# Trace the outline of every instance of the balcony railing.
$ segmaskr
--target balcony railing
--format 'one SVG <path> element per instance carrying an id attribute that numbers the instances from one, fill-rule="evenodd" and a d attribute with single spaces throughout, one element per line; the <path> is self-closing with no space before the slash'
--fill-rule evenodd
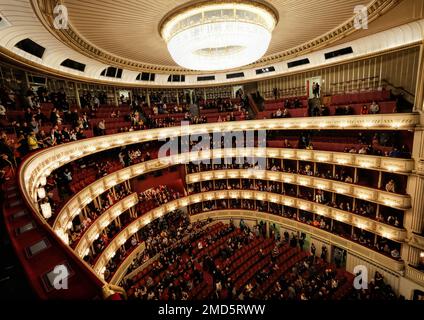
<path id="1" fill-rule="evenodd" d="M 164 128 L 123 133 L 92 138 L 80 141 L 73 142 L 41 150 L 28 158 L 20 169 L 19 180 L 20 185 L 27 202 L 32 204 L 32 209 L 40 215 L 36 203 L 37 189 L 45 178 L 54 170 L 70 162 L 101 151 L 132 144 L 185 135 L 210 133 L 217 132 L 260 130 L 277 130 L 312 129 L 329 130 L 333 129 L 366 130 L 413 130 L 419 122 L 419 114 L 387 114 L 385 115 L 372 115 L 327 117 L 318 121 L 314 118 L 273 119 L 215 123 L 189 126 L 183 126 L 179 128 Z M 349 155 L 346 155 L 347 161 Z"/>
<path id="2" fill-rule="evenodd" d="M 242 218 L 246 220 L 250 218 L 250 219 L 266 221 L 279 224 L 286 228 L 310 234 L 315 238 L 319 239 L 325 242 L 329 241 L 333 244 L 359 256 L 366 260 L 376 263 L 398 273 L 404 269 L 404 261 L 396 260 L 378 252 L 327 231 L 308 225 L 304 223 L 268 213 L 254 211 L 238 210 L 218 210 L 220 211 L 207 212 L 195 215 L 190 218 L 193 221 L 205 220 L 209 218 L 214 219 L 234 219 Z"/>
<path id="3" fill-rule="evenodd" d="M 66 164 L 86 156 L 107 150 L 128 145 L 184 135 L 234 131 L 265 130 L 301 130 L 306 128 L 324 130 L 344 129 L 355 130 L 413 130 L 420 120 L 418 114 L 387 114 L 385 115 L 343 116 L 327 117 L 318 121 L 314 118 L 273 119 L 205 124 L 179 128 L 165 128 L 124 133 L 106 136 L 97 137 L 40 150 L 26 159 L 21 166 L 19 172 L 19 186 L 23 197 L 33 214 L 37 214 L 41 221 L 45 220 L 38 208 L 37 197 L 37 189 L 45 184 L 45 179 L 50 173 Z M 169 166 L 169 164 L 143 164 L 130 167 L 106 177 L 81 191 L 77 196 L 78 202 L 69 203 L 61 212 L 52 229 L 60 234 L 60 230 L 65 232 L 69 223 L 78 213 L 81 207 L 86 205 L 93 199 L 112 186 L 116 185 L 115 181 L 124 181 L 141 174 L 146 170 L 157 170 Z M 276 153 L 280 152 L 282 158 L 293 158 L 302 160 L 310 154 L 318 161 L 322 161 L 326 156 L 329 162 L 357 166 L 362 166 L 379 170 L 406 172 L 412 170 L 414 163 L 410 160 L 386 158 L 378 160 L 379 157 L 331 153 L 320 151 L 291 150 L 277 149 Z M 177 156 L 170 159 L 173 163 L 183 163 L 193 159 Z M 151 217 L 162 214 L 164 209 L 159 209 Z M 122 242 L 125 238 L 117 237 L 113 243 Z M 185 200 L 181 200 L 180 205 L 186 207 Z M 364 164 L 360 159 L 367 159 L 368 163 Z M 130 233 L 131 228 L 127 228 L 123 231 Z M 144 218 L 143 223 L 148 223 L 150 220 Z M 167 204 L 167 209 L 171 210 L 171 204 Z M 98 264 L 103 263 L 103 259 L 99 259 Z M 49 225 L 45 223 L 45 227 L 51 229 Z M 105 256 L 113 253 L 105 252 Z"/>
<path id="4" fill-rule="evenodd" d="M 94 241 L 100 236 L 100 234 L 108 225 L 122 214 L 131 208 L 137 205 L 139 200 L 137 193 L 134 193 L 121 200 L 116 203 L 100 215 L 88 229 L 84 233 L 78 242 L 77 246 L 75 247 L 75 251 L 78 255 L 82 255 L 81 248 L 85 248 L 91 246 Z"/>
<path id="5" fill-rule="evenodd" d="M 204 201 L 208 201 L 222 199 L 248 199 L 266 201 L 293 207 L 302 207 L 302 210 L 317 210 L 318 214 L 323 213 L 326 208 L 329 213 L 331 218 L 337 218 L 341 221 L 347 223 L 343 217 L 339 217 L 339 209 L 334 212 L 330 208 L 307 201 L 266 192 L 250 191 L 226 191 L 215 191 L 192 195 L 172 201 L 148 212 L 131 223 L 112 240 L 103 251 L 97 260 L 94 266 L 95 272 L 102 276 L 105 266 L 123 244 L 142 228 L 157 218 L 161 217 L 167 213 L 186 206 Z M 296 229 L 301 226 L 303 227 L 298 230 L 306 230 L 309 234 L 320 236 L 328 241 L 330 239 L 335 244 L 354 251 L 362 256 L 375 257 L 380 261 L 384 261 L 384 266 L 388 267 L 392 266 L 392 271 L 400 271 L 403 263 L 390 258 L 347 239 L 333 234 L 330 232 L 307 225 L 301 222 L 270 214 L 265 214 L 268 220 L 290 226 Z M 384 236 L 393 240 L 400 235 L 404 240 L 406 236 L 406 232 L 402 230 L 398 230 L 398 234 L 391 233 L 392 229 L 398 229 L 384 225 Z M 258 219 L 262 219 L 264 213 L 259 213 L 254 211 L 245 214 L 246 219 L 251 215 Z M 360 227 L 365 229 L 372 226 L 367 225 L 367 219 L 360 219 Z M 211 212 L 205 212 L 194 216 L 203 216 L 210 217 Z M 83 253 L 89 247 L 81 249 Z M 248 210 L 238 210 L 245 213 Z M 373 221 L 375 229 L 376 223 Z"/>
<path id="6" fill-rule="evenodd" d="M 215 159 L 223 157 L 254 156 L 262 156 L 270 158 L 278 158 L 291 159 L 307 154 L 316 161 L 332 163 L 334 159 L 344 158 L 343 164 L 348 166 L 356 160 L 357 155 L 341 153 L 309 150 L 302 150 L 271 148 L 262 149 L 247 148 L 243 149 L 227 149 L 185 153 L 178 155 L 160 159 L 151 160 L 131 166 L 110 174 L 98 180 L 76 194 L 62 209 L 58 214 L 53 225 L 53 229 L 62 233 L 66 232 L 67 227 L 72 220 L 82 211 L 80 210 L 101 194 L 114 186 L 143 174 L 167 168 L 171 165 L 181 163 L 187 163 L 191 161 L 206 159 Z M 410 206 L 410 197 L 393 194 L 373 189 L 367 193 L 368 188 L 358 186 L 354 189 L 354 185 L 300 175 L 296 175 L 303 181 L 314 179 L 315 183 L 309 184 L 312 187 L 332 189 L 339 193 L 353 193 L 355 189 L 358 197 L 371 194 L 370 199 L 376 198 L 376 202 L 381 201 L 382 204 L 396 204 L 402 208 Z M 407 159 L 394 159 L 399 170 L 413 170 L 413 160 Z M 292 174 L 269 171 L 270 179 L 282 177 L 282 182 L 292 183 Z M 360 157 L 376 160 L 380 165 L 384 163 L 385 157 L 365 156 L 361 155 Z M 243 178 L 248 177 L 249 171 L 246 170 L 238 176 Z M 212 173 L 203 174 L 204 179 L 212 178 Z M 347 156 L 351 162 L 345 161 Z M 264 174 L 259 170 L 256 174 Z M 380 170 L 385 170 L 385 168 L 380 168 Z"/>
<path id="7" fill-rule="evenodd" d="M 411 200 L 410 196 L 397 194 L 371 188 L 343 182 L 336 182 L 331 180 L 309 176 L 298 174 L 287 173 L 274 171 L 267 171 L 236 169 L 228 170 L 217 170 L 206 172 L 190 174 L 186 176 L 187 183 L 191 183 L 202 182 L 211 180 L 226 179 L 238 179 L 242 178 L 251 179 L 258 179 L 284 183 L 288 183 L 312 188 L 316 188 L 330 192 L 334 192 L 340 194 L 396 208 L 402 210 L 409 209 L 411 205 Z"/>
<path id="8" fill-rule="evenodd" d="M 424 286 L 424 271 L 421 271 L 411 266 L 406 266 L 405 275 L 406 277 L 415 282 L 421 284 L 419 285 Z"/>
<path id="9" fill-rule="evenodd" d="M 244 210 L 219 210 L 215 211 L 205 212 L 191 216 L 192 221 L 212 219 L 231 219 L 238 218 L 260 220 L 266 220 L 272 223 L 276 223 L 288 228 L 293 229 L 310 234 L 317 238 L 321 239 L 343 248 L 364 258 L 385 267 L 395 272 L 399 272 L 403 270 L 405 262 L 393 259 L 366 247 L 327 231 L 308 225 L 304 223 L 268 213 Z M 119 248 L 139 230 L 152 221 L 182 206 L 202 201 L 202 199 L 209 200 L 216 198 L 224 199 L 222 192 L 219 194 L 214 194 L 211 199 L 209 194 L 198 196 L 179 199 L 158 208 L 152 210 L 132 223 L 113 240 L 101 254 L 94 267 L 95 272 L 102 278 L 106 266 L 109 261 L 115 254 Z"/>

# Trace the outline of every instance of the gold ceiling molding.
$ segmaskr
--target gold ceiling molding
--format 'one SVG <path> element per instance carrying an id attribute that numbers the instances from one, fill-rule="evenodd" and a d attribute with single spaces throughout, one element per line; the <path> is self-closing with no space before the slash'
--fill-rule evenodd
<path id="1" fill-rule="evenodd" d="M 48 31 L 63 43 L 80 53 L 104 64 L 139 72 L 143 71 L 148 72 L 162 73 L 199 74 L 199 71 L 188 70 L 178 66 L 160 65 L 146 63 L 123 58 L 117 55 L 112 54 L 94 45 L 77 33 L 70 22 L 67 29 L 56 29 L 53 24 L 54 18 L 53 10 L 56 5 L 61 3 L 66 5 L 66 0 L 30 0 L 32 6 L 35 14 Z M 240 70 L 253 67 L 260 67 L 290 59 L 325 47 L 357 31 L 354 26 L 354 15 L 350 19 L 331 31 L 319 37 L 295 47 L 272 55 L 266 56 L 254 63 L 234 70 Z M 368 6 L 368 22 L 370 23 L 399 4 L 403 0 L 373 0 Z M 257 3 L 265 3 L 261 0 L 256 0 Z"/>
<path id="2" fill-rule="evenodd" d="M 232 3 L 233 4 L 243 4 L 258 8 L 266 11 L 273 17 L 275 21 L 275 26 L 279 20 L 279 16 L 278 11 L 275 7 L 268 3 L 264 1 L 260 0 L 215 0 L 193 0 L 172 10 L 166 14 L 158 24 L 158 31 L 162 38 L 164 37 L 163 32 L 165 25 L 178 16 L 186 13 L 189 11 L 199 9 L 206 6 L 226 4 Z M 191 28 L 194 25 L 190 25 Z"/>

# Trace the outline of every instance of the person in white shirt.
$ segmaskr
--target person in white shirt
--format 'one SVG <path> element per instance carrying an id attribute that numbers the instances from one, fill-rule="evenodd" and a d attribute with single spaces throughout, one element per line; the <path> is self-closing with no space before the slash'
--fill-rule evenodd
<path id="1" fill-rule="evenodd" d="M 282 112 L 280 108 L 276 111 L 276 117 L 280 118 L 282 116 Z"/>
<path id="2" fill-rule="evenodd" d="M 394 258 L 399 258 L 400 256 L 400 254 L 398 250 L 397 249 L 393 249 L 391 252 L 391 256 Z"/>
<path id="3" fill-rule="evenodd" d="M 358 152 L 358 154 L 366 154 L 367 152 L 367 150 L 365 146 L 361 147 L 361 148 Z"/>
<path id="4" fill-rule="evenodd" d="M 379 105 L 378 105 L 374 100 L 369 108 L 369 112 L 373 114 L 375 114 L 379 113 L 380 109 Z"/>
<path id="5" fill-rule="evenodd" d="M 99 107 L 100 103 L 100 101 L 98 97 L 94 97 L 94 105 L 97 109 Z"/>

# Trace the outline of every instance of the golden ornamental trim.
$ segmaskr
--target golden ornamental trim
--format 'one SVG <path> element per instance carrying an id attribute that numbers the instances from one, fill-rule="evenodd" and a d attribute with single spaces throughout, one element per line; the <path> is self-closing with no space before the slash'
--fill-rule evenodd
<path id="1" fill-rule="evenodd" d="M 124 68 L 131 71 L 165 73 L 183 74 L 196 75 L 200 72 L 182 68 L 177 66 L 158 65 L 140 62 L 123 58 L 105 51 L 90 43 L 85 39 L 73 28 L 70 22 L 68 28 L 59 30 L 53 27 L 54 18 L 53 9 L 58 3 L 65 3 L 65 0 L 30 0 L 32 6 L 35 14 L 48 31 L 59 40 L 78 52 L 82 54 L 107 65 Z M 353 33 L 356 31 L 354 21 L 354 16 L 334 29 L 319 37 L 300 45 L 282 52 L 264 57 L 252 64 L 239 68 L 234 69 L 229 71 L 241 70 L 254 67 L 262 67 L 271 63 L 277 63 L 304 54 L 320 49 Z M 368 22 L 370 23 L 387 12 L 398 4 L 400 0 L 375 0 L 368 5 Z M 256 0 L 257 3 L 265 2 Z"/>

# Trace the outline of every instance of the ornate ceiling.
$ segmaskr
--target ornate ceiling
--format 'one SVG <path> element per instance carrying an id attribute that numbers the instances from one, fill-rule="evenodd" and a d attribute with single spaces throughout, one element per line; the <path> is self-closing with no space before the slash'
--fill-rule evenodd
<path id="1" fill-rule="evenodd" d="M 171 58 L 165 44 L 159 33 L 159 26 L 162 19 L 179 8 L 188 4 L 191 0 L 0 0 L 0 17 L 9 23 L 0 25 L 0 56 L 30 68 L 59 76 L 64 76 L 72 79 L 154 86 L 169 86 L 168 75 L 178 73 L 187 74 L 185 86 L 197 82 L 197 75 L 205 74 L 198 71 L 181 69 Z M 322 51 L 347 43 L 353 46 L 353 41 L 364 39 L 357 51 L 357 55 L 374 53 L 390 47 L 415 43 L 424 17 L 424 0 L 250 0 L 265 2 L 273 6 L 280 18 L 266 56 L 252 64 L 239 69 L 247 74 L 243 82 L 258 78 L 254 71 L 259 67 L 273 65 L 277 70 L 275 74 L 261 75 L 263 79 L 288 72 L 286 62 L 301 57 L 310 56 L 321 57 Z M 16 43 L 28 37 L 46 49 L 41 60 L 15 47 Z M 57 4 L 64 4 L 69 12 L 70 27 L 66 30 L 54 28 L 54 15 L 53 10 Z M 368 10 L 369 30 L 355 30 L 354 25 L 354 8 L 358 5 L 365 5 Z M 123 79 L 100 77 L 101 72 L 108 66 L 124 68 Z M 135 80 L 140 71 L 153 72 L 158 75 L 154 83 L 139 83 Z M 66 59 L 72 59 L 86 65 L 84 72 L 62 67 L 61 63 Z M 378 46 L 372 36 L 380 32 L 396 29 L 400 34 L 392 38 L 388 33 L 385 37 L 380 37 Z M 219 73 L 214 84 L 227 82 L 225 72 Z M 324 61 L 319 58 L 312 58 L 310 68 L 315 67 Z M 410 30 L 406 25 L 415 21 L 414 30 Z M 211 85 L 205 82 L 198 85 Z M 210 0 L 193 0 L 197 2 Z M 414 33 L 414 37 L 407 36 Z"/>
<path id="2" fill-rule="evenodd" d="M 65 0 L 61 2 L 68 8 L 70 25 L 68 30 L 55 30 L 52 26 L 53 17 L 52 10 L 57 0 L 31 0 L 36 13 L 50 31 L 77 50 L 103 62 L 109 61 L 127 68 L 147 69 L 172 72 L 188 72 L 175 64 L 167 50 L 165 43 L 159 34 L 158 27 L 161 21 L 168 13 L 190 2 L 186 0 Z M 279 22 L 273 33 L 273 37 L 268 52 L 257 64 L 262 64 L 294 55 L 309 49 L 315 49 L 322 46 L 326 41 L 342 37 L 354 31 L 353 20 L 355 7 L 359 5 L 367 5 L 371 21 L 382 11 L 395 5 L 400 1 L 394 0 L 346 0 L 340 1 L 292 0 L 268 0 L 270 4 L 275 7 L 279 15 Z"/>
<path id="3" fill-rule="evenodd" d="M 159 35 L 158 26 L 163 17 L 173 9 L 189 1 L 186 0 L 92 0 L 65 0 L 65 4 L 68 8 L 70 21 L 76 32 L 93 45 L 119 57 L 140 62 L 169 66 L 176 66 L 169 54 L 165 43 Z M 358 4 L 367 4 L 368 0 L 319 1 L 313 0 L 275 0 L 269 2 L 277 9 L 280 17 L 279 22 L 273 33 L 273 37 L 267 55 L 273 55 L 299 45 L 323 34 L 333 29 L 353 16 L 353 8 Z"/>

